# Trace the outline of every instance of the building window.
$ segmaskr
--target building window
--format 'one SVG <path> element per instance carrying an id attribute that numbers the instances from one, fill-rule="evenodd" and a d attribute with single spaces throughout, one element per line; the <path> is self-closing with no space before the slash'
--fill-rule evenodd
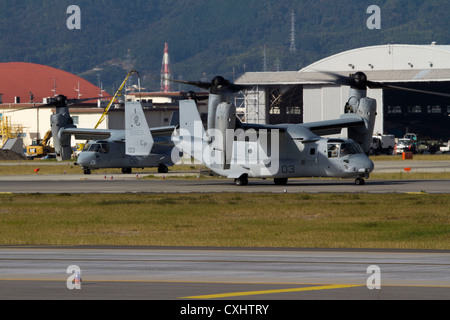
<path id="1" fill-rule="evenodd" d="M 289 114 L 293 114 L 300 115 L 301 113 L 301 108 L 297 106 L 293 106 L 295 107 L 287 107 L 286 109 L 286 113 Z"/>
<path id="2" fill-rule="evenodd" d="M 388 113 L 391 114 L 400 114 L 402 113 L 402 109 L 401 106 L 388 106 L 387 109 L 388 109 Z"/>
<path id="3" fill-rule="evenodd" d="M 73 122 L 74 125 L 78 125 L 79 123 L 79 116 L 72 116 Z"/>
<path id="4" fill-rule="evenodd" d="M 408 113 L 417 114 L 423 113 L 422 112 L 422 107 L 420 106 L 409 106 L 408 109 Z"/>
<path id="5" fill-rule="evenodd" d="M 281 114 L 280 108 L 278 107 L 272 107 L 269 112 L 271 114 Z"/>
<path id="6" fill-rule="evenodd" d="M 428 113 L 435 114 L 441 114 L 442 112 L 441 107 L 437 105 L 435 106 L 429 106 L 427 107 L 428 111 Z"/>

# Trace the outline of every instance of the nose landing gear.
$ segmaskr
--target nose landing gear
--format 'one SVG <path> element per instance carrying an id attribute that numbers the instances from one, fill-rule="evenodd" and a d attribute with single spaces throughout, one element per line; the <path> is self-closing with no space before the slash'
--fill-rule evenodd
<path id="1" fill-rule="evenodd" d="M 365 183 L 365 179 L 361 177 L 359 177 L 355 179 L 355 185 L 364 185 Z"/>

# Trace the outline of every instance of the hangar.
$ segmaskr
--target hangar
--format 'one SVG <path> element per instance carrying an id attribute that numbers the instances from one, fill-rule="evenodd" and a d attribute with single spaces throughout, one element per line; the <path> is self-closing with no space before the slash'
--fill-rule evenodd
<path id="1" fill-rule="evenodd" d="M 349 87 L 333 84 L 328 81 L 329 77 L 320 71 L 332 72 L 345 75 L 360 71 L 365 72 L 369 80 L 400 86 L 438 92 L 450 93 L 450 46 L 433 44 L 429 45 L 409 45 L 393 44 L 365 47 L 347 51 L 325 58 L 298 71 L 282 72 L 258 72 L 246 73 L 236 80 L 237 84 L 250 85 L 248 89 L 239 94 L 236 100 L 240 118 L 251 123 L 271 124 L 287 122 L 296 123 L 325 120 L 336 118 L 344 112 L 344 106 L 348 99 Z M 377 100 L 378 107 L 375 133 L 390 134 L 401 137 L 408 132 L 414 132 L 423 138 L 448 141 L 450 134 L 450 98 L 388 89 L 368 89 L 368 96 Z"/>

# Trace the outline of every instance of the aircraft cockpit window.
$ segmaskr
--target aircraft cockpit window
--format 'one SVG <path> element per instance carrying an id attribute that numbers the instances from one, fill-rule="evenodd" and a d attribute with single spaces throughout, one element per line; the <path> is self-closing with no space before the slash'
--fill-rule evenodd
<path id="1" fill-rule="evenodd" d="M 344 157 L 348 155 L 359 154 L 363 153 L 363 152 L 360 146 L 356 143 L 329 143 L 328 146 L 328 157 L 331 158 L 335 158 Z"/>
<path id="2" fill-rule="evenodd" d="M 335 158 L 339 157 L 339 154 L 340 144 L 330 143 L 332 144 L 328 144 L 328 157 L 331 158 Z"/>
<path id="3" fill-rule="evenodd" d="M 109 144 L 107 143 L 101 143 L 101 152 L 104 153 L 109 153 Z"/>
<path id="4" fill-rule="evenodd" d="M 91 143 L 93 144 L 88 144 L 84 147 L 83 151 L 95 152 L 104 153 L 108 153 L 109 151 L 109 145 L 106 143 Z"/>
<path id="5" fill-rule="evenodd" d="M 363 152 L 359 144 L 355 143 L 343 143 L 342 145 L 341 143 L 340 157 L 343 157 L 347 155 L 358 154 L 364 153 Z"/>

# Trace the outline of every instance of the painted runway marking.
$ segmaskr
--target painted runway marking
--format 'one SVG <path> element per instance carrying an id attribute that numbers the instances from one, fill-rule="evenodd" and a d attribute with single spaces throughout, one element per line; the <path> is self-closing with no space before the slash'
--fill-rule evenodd
<path id="1" fill-rule="evenodd" d="M 348 288 L 357 287 L 364 287 L 361 285 L 328 285 L 324 286 L 319 286 L 298 288 L 284 289 L 272 290 L 254 291 L 242 292 L 228 293 L 207 295 L 197 296 L 184 297 L 181 299 L 206 299 L 225 298 L 241 296 L 263 295 L 267 294 L 286 293 L 309 291 L 327 290 Z"/>

